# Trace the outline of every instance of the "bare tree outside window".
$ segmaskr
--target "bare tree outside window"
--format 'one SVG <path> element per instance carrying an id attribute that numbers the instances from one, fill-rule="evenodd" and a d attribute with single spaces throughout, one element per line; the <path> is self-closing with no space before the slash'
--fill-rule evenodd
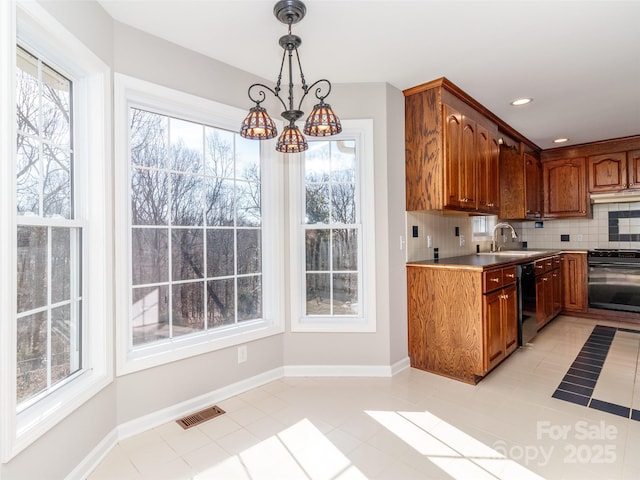
<path id="1" fill-rule="evenodd" d="M 262 318 L 262 242 L 260 160 L 259 144 L 242 138 L 238 134 L 210 126 L 136 108 L 130 108 L 130 135 L 132 286 L 131 335 L 133 347 L 182 336 Z"/>
<path id="2" fill-rule="evenodd" d="M 356 184 L 357 178 L 355 148 L 355 141 L 313 141 L 305 155 L 304 173 L 305 187 L 305 215 L 304 219 L 305 247 L 306 316 L 352 316 L 360 314 L 359 295 L 360 278 L 359 253 L 359 236 L 360 230 Z"/>
<path id="3" fill-rule="evenodd" d="M 19 406 L 31 399 L 47 393 L 62 381 L 81 369 L 81 320 L 80 259 L 82 231 L 74 217 L 74 201 L 72 131 L 72 82 L 38 58 L 38 57 L 17 46 L 16 67 L 16 117 L 17 121 L 16 158 L 17 267 L 17 401 Z"/>

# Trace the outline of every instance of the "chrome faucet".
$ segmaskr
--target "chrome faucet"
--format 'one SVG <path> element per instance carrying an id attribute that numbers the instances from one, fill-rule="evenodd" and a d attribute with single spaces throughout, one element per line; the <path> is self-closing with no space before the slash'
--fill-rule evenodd
<path id="1" fill-rule="evenodd" d="M 492 238 L 493 240 L 492 248 L 491 252 L 499 251 L 504 245 L 497 246 L 496 232 L 500 228 L 510 228 L 511 232 L 512 239 L 517 239 L 518 235 L 513 226 L 506 222 L 498 222 L 493 228 Z"/>

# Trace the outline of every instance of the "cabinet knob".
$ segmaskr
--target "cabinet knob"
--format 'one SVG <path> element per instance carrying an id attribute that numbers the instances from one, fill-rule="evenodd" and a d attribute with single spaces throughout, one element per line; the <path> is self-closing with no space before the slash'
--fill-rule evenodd
<path id="1" fill-rule="evenodd" d="M 544 277 L 543 280 L 545 282 L 546 282 L 550 279 L 548 277 Z"/>
<path id="2" fill-rule="evenodd" d="M 494 282 L 499 283 L 500 281 L 500 279 L 498 278 L 492 278 L 491 281 Z"/>
<path id="3" fill-rule="evenodd" d="M 507 278 L 513 278 L 516 276 L 513 274 L 507 274 L 507 276 L 506 274 Z"/>

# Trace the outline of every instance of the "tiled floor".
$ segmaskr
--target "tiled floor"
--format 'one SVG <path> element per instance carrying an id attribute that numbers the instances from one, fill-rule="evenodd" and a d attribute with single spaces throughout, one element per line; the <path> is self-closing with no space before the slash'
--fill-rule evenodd
<path id="1" fill-rule="evenodd" d="M 640 468 L 640 422 L 552 397 L 597 324 L 623 327 L 612 323 L 560 316 L 541 331 L 529 346 L 520 349 L 475 387 L 410 368 L 392 378 L 283 378 L 218 404 L 228 413 L 184 432 L 174 421 L 119 443 L 88 479 L 278 479 L 543 479 L 637 479 Z M 638 349 L 633 340 L 640 337 L 617 333 L 594 389 L 596 399 L 639 407 Z"/>

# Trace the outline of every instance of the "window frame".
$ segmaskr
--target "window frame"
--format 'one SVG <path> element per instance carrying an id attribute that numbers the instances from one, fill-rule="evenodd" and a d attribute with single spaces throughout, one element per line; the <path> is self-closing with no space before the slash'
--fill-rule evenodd
<path id="1" fill-rule="evenodd" d="M 0 372 L 0 457 L 3 462 L 8 461 L 81 406 L 113 380 L 112 340 L 111 239 L 111 162 L 110 137 L 111 133 L 110 68 L 36 2 L 12 2 L 2 2 L 3 19 L 0 52 L 3 70 L 15 72 L 17 43 L 73 81 L 75 155 L 76 205 L 74 224 L 83 227 L 82 265 L 92 265 L 82 271 L 82 323 L 82 369 L 66 379 L 49 393 L 18 412 L 16 394 L 16 309 L 17 216 L 16 212 L 15 159 L 16 113 L 14 107 L 2 113 L 3 154 L 15 161 L 3 162 L 1 178 L 8 182 L 0 198 L 0 216 L 7 227 L 0 235 L 0 246 L 10 254 L 3 256 L 1 273 L 3 287 L 0 292 L 2 318 L 13 318 L 13 322 L 0 322 L 1 361 L 3 366 Z M 15 73 L 1 87 L 3 104 L 16 105 Z M 21 217 L 21 224 L 39 224 L 38 218 Z M 46 224 L 55 224 L 55 220 L 46 220 Z M 61 222 L 68 226 L 69 221 Z"/>
<path id="2" fill-rule="evenodd" d="M 373 119 L 342 120 L 343 132 L 335 136 L 318 138 L 317 141 L 354 140 L 356 145 L 356 193 L 360 217 L 359 221 L 360 249 L 357 256 L 360 260 L 360 280 L 359 291 L 361 296 L 358 300 L 361 304 L 361 315 L 350 315 L 324 316 L 318 315 L 306 316 L 304 308 L 306 301 L 306 286 L 305 233 L 308 227 L 303 220 L 305 207 L 304 153 L 298 155 L 290 164 L 289 179 L 289 189 L 291 198 L 296 200 L 290 204 L 290 225 L 291 259 L 290 266 L 291 288 L 291 332 L 373 332 L 377 331 L 375 293 L 376 281 L 375 258 L 376 254 L 375 241 L 375 214 L 373 140 Z M 306 140 L 312 142 L 317 140 L 311 137 Z"/>
<path id="3" fill-rule="evenodd" d="M 262 254 L 263 317 L 259 320 L 249 321 L 229 327 L 222 327 L 133 348 L 130 341 L 131 297 L 131 219 L 129 170 L 129 108 L 138 108 L 169 116 L 236 132 L 246 114 L 244 110 L 122 74 L 114 73 L 114 95 L 116 162 L 115 168 L 116 180 L 115 197 L 116 219 L 116 257 L 127 260 L 116 263 L 116 316 L 127 321 L 118 322 L 116 329 L 116 372 L 118 376 L 271 336 L 284 332 L 283 318 L 284 304 L 282 265 L 283 261 L 282 214 L 284 203 L 282 192 L 283 164 L 282 158 L 272 153 L 271 142 L 261 142 Z"/>

